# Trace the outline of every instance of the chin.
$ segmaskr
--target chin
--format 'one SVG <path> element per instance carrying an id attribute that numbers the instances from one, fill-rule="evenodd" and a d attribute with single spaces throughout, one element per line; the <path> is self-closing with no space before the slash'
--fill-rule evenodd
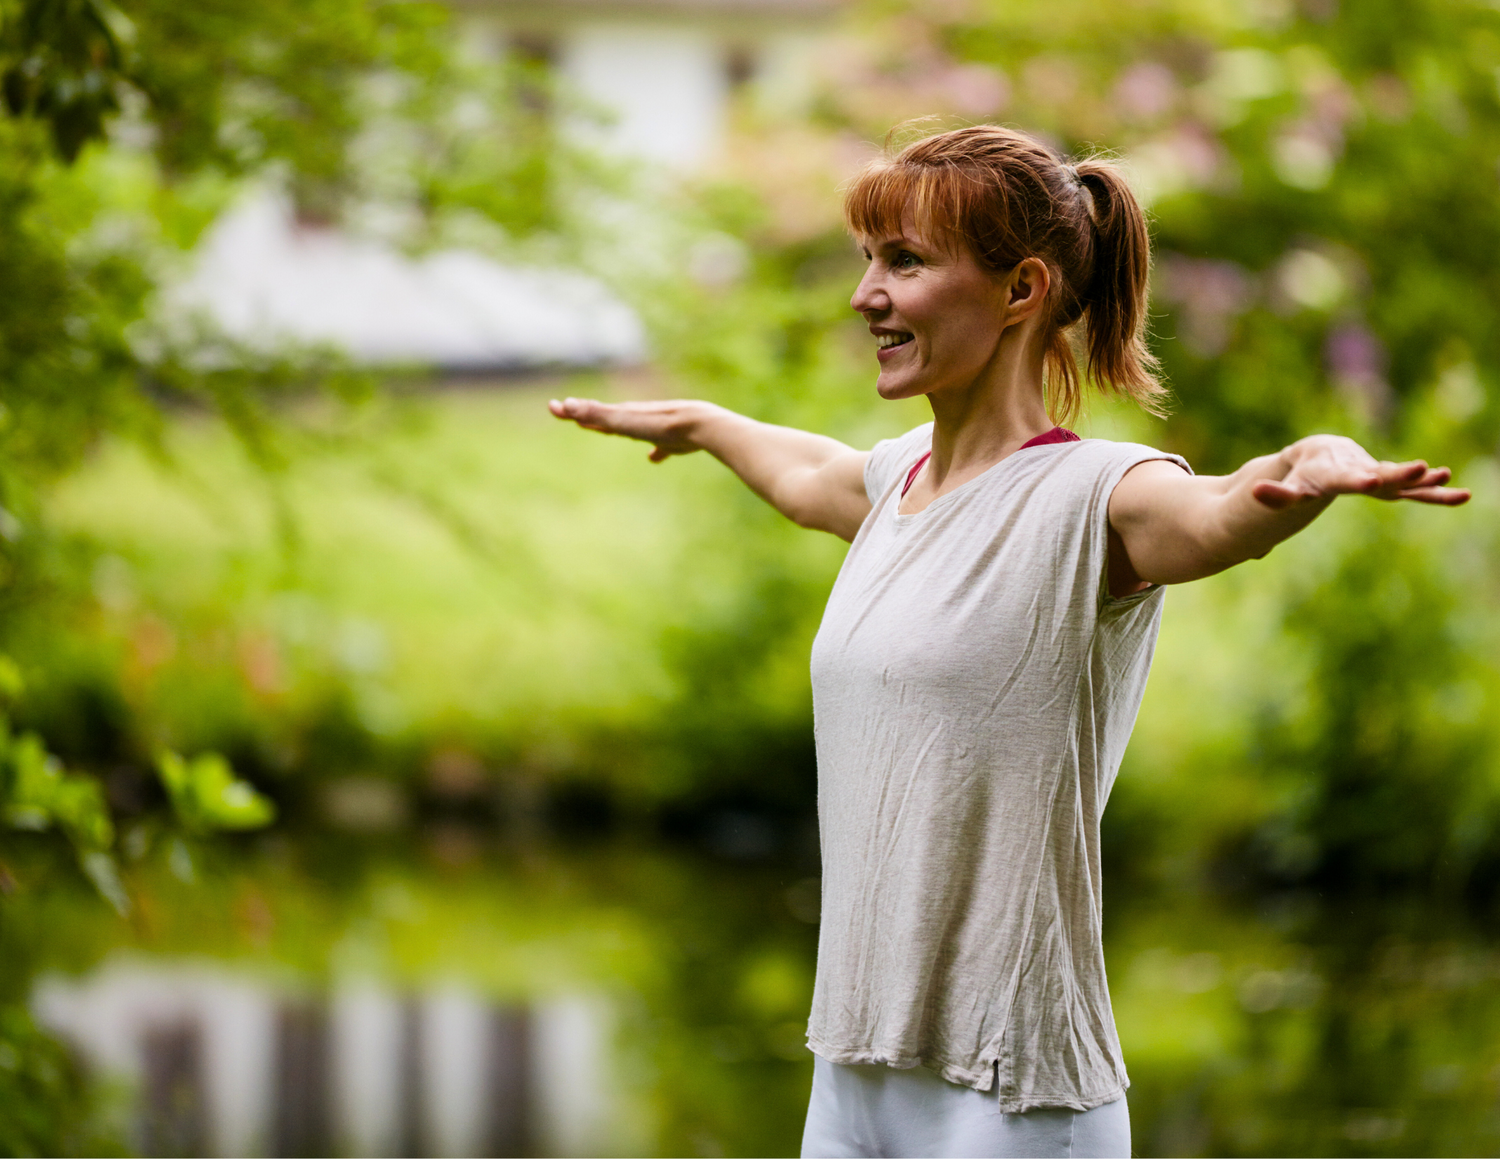
<path id="1" fill-rule="evenodd" d="M 898 378 L 888 381 L 886 375 L 881 375 L 876 384 L 877 393 L 883 400 L 892 401 L 908 398 L 923 396 L 929 392 L 920 383 Z"/>

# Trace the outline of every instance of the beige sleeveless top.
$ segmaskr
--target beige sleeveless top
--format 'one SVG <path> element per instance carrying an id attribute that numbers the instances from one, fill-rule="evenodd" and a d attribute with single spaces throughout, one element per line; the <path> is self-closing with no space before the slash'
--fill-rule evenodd
<path id="1" fill-rule="evenodd" d="M 928 1066 L 952 1082 L 997 1092 L 1002 1112 L 1048 1107 L 1092 1108 L 1120 1097 L 1128 1083 L 1113 1022 L 1102 953 L 1099 821 L 1141 701 L 1156 637 L 1164 591 L 1159 586 L 1121 600 L 1107 596 L 1107 506 L 1113 488 L 1132 466 L 1151 459 L 1182 460 L 1144 446 L 1091 440 L 1023 448 L 914 515 L 897 512 L 901 485 L 912 464 L 930 448 L 931 424 L 875 447 L 864 473 L 872 507 L 837 577 L 812 653 L 823 870 L 821 929 L 808 1045 L 830 1062 Z"/>

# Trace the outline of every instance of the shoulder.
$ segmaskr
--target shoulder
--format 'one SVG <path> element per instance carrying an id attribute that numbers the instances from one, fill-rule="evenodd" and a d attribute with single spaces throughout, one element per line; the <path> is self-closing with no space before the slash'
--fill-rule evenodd
<path id="1" fill-rule="evenodd" d="M 1086 439 L 1055 447 L 1047 458 L 1037 481 L 1059 503 L 1081 514 L 1094 511 L 1103 519 L 1121 482 L 1140 464 L 1159 461 L 1173 474 L 1184 477 L 1182 473 L 1192 474 L 1189 464 L 1180 456 L 1145 445 L 1101 439 Z"/>
<path id="2" fill-rule="evenodd" d="M 1090 438 L 1068 445 L 1059 465 L 1067 470 L 1098 478 L 1102 481 L 1116 483 L 1135 466 L 1152 461 L 1161 461 L 1172 464 L 1189 474 L 1193 473 L 1190 465 L 1182 456 L 1143 444 Z"/>
<path id="3" fill-rule="evenodd" d="M 1173 462 L 1190 472 L 1191 468 L 1185 459 L 1179 455 L 1144 444 L 1097 438 L 1086 438 L 1068 446 L 1087 456 L 1093 461 L 1115 463 L 1124 462 L 1132 464 L 1150 460 L 1163 460 Z"/>
<path id="4" fill-rule="evenodd" d="M 901 478 L 921 456 L 931 450 L 933 424 L 928 422 L 898 437 L 880 441 L 870 452 L 864 467 L 865 490 L 872 504 L 877 503 L 894 482 Z"/>

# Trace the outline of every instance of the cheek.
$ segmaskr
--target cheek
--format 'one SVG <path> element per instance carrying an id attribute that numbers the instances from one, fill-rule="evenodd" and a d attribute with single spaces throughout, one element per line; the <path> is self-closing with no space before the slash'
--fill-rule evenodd
<path id="1" fill-rule="evenodd" d="M 932 358 L 944 361 L 963 361 L 986 358 L 1002 333 L 1003 304 L 990 283 L 976 278 L 942 285 L 913 286 L 903 302 L 898 303 L 901 314 Z"/>
<path id="2" fill-rule="evenodd" d="M 931 331 L 934 351 L 945 361 L 965 362 L 982 361 L 989 358 L 1002 333 L 998 317 L 977 303 L 968 303 L 963 307 L 955 308 L 932 320 Z"/>
<path id="3" fill-rule="evenodd" d="M 905 302 L 900 305 L 901 316 L 907 326 L 924 346 L 950 342 L 957 327 L 955 323 L 965 311 L 947 295 L 912 293 Z"/>

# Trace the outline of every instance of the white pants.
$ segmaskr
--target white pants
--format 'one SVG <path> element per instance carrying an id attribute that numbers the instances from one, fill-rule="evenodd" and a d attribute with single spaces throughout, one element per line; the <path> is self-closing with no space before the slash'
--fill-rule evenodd
<path id="1" fill-rule="evenodd" d="M 997 1091 L 982 1092 L 945 1081 L 927 1068 L 897 1069 L 881 1065 L 842 1065 L 816 1057 L 813 1086 L 801 1151 L 803 1159 L 834 1159 L 838 1157 L 976 1157 L 1019 1157 L 1023 1159 L 1128 1159 L 1131 1153 L 1129 1115 L 1125 1098 L 1084 1112 L 1052 1107 L 1013 1114 L 999 1111 Z"/>

